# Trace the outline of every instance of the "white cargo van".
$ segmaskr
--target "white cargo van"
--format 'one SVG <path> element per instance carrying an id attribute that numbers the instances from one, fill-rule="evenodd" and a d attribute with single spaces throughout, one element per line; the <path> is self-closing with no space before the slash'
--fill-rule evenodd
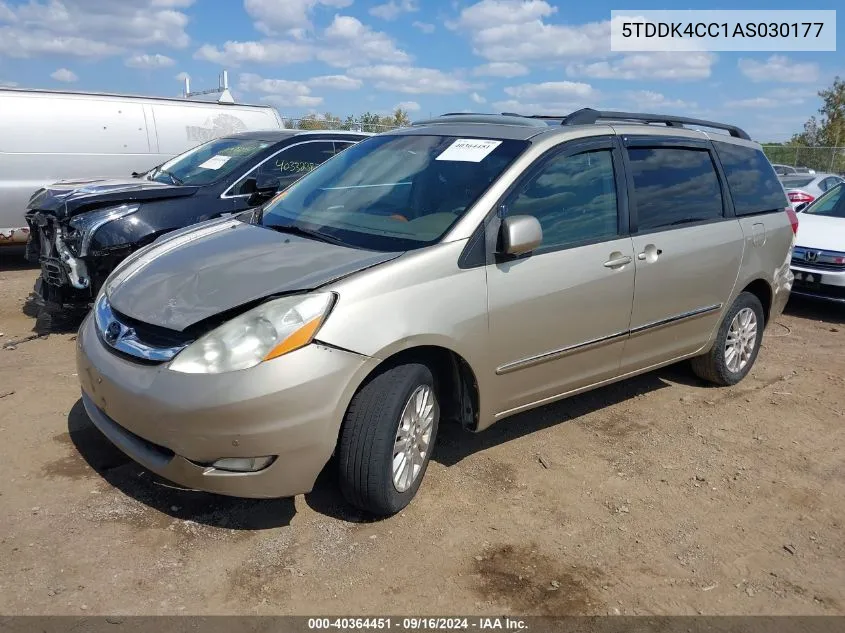
<path id="1" fill-rule="evenodd" d="M 36 189 L 63 179 L 80 179 L 102 177 L 127 177 L 133 172 L 144 172 L 175 155 L 210 139 L 235 132 L 284 128 L 284 123 L 273 107 L 173 99 L 104 94 L 14 89 L 0 89 L 0 244 L 25 243 L 28 237 L 24 213 L 29 197 Z"/>

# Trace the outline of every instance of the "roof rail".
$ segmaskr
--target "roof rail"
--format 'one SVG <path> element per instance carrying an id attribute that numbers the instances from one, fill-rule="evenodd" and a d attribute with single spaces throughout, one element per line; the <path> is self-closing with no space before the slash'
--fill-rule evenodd
<path id="1" fill-rule="evenodd" d="M 411 126 L 419 126 L 435 124 L 454 123 L 477 123 L 494 124 L 527 127 L 545 127 L 545 124 L 526 116 L 511 114 L 483 113 L 461 112 L 451 112 L 432 118 L 414 121 Z"/>
<path id="2" fill-rule="evenodd" d="M 531 118 L 550 119 L 561 119 L 561 125 L 570 126 L 570 125 L 595 124 L 598 120 L 635 121 L 645 123 L 661 123 L 671 127 L 677 127 L 681 128 L 687 125 L 706 127 L 727 131 L 732 137 L 750 140 L 750 136 L 742 128 L 722 123 L 699 119 L 670 115 L 625 112 L 617 111 L 600 111 L 589 108 L 583 108 L 565 116 L 553 116 L 539 115 Z"/>

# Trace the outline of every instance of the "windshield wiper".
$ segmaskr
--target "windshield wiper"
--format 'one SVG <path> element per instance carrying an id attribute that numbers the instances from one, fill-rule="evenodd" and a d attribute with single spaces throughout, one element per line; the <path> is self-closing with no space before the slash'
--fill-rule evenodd
<path id="1" fill-rule="evenodd" d="M 174 174 L 167 170 L 159 168 L 157 173 L 162 173 L 170 178 L 173 184 L 178 185 L 183 185 L 184 181 L 174 175 Z"/>
<path id="2" fill-rule="evenodd" d="M 263 224 L 262 226 L 279 232 L 292 234 L 336 245 L 347 246 L 343 241 L 335 237 L 313 230 L 294 225 L 268 224 Z"/>

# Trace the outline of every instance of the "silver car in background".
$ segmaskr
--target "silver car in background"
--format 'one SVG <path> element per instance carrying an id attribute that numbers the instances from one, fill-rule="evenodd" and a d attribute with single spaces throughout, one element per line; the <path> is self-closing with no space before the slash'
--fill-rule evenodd
<path id="1" fill-rule="evenodd" d="M 845 182 L 845 178 L 833 173 L 816 173 L 812 174 L 798 174 L 779 177 L 793 209 L 797 210 L 807 205 L 840 183 Z"/>

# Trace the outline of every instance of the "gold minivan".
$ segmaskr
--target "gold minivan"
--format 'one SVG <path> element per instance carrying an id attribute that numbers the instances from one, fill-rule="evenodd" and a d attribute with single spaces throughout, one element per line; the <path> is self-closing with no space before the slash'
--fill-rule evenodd
<path id="1" fill-rule="evenodd" d="M 108 278 L 78 336 L 78 369 L 84 405 L 94 424 L 117 446 L 148 469 L 189 488 L 245 497 L 282 497 L 310 491 L 320 471 L 334 454 L 344 495 L 354 505 L 378 515 L 391 515 L 406 506 L 420 487 L 441 422 L 454 421 L 475 432 L 513 414 L 687 358 L 700 377 L 725 386 L 747 375 L 757 356 L 764 327 L 782 310 L 791 289 L 790 259 L 797 222 L 774 171 L 757 144 L 737 127 L 686 118 L 584 109 L 565 117 L 540 118 L 511 115 L 447 115 L 367 139 L 335 156 L 254 212 L 201 224 L 165 236 L 129 257 Z"/>

